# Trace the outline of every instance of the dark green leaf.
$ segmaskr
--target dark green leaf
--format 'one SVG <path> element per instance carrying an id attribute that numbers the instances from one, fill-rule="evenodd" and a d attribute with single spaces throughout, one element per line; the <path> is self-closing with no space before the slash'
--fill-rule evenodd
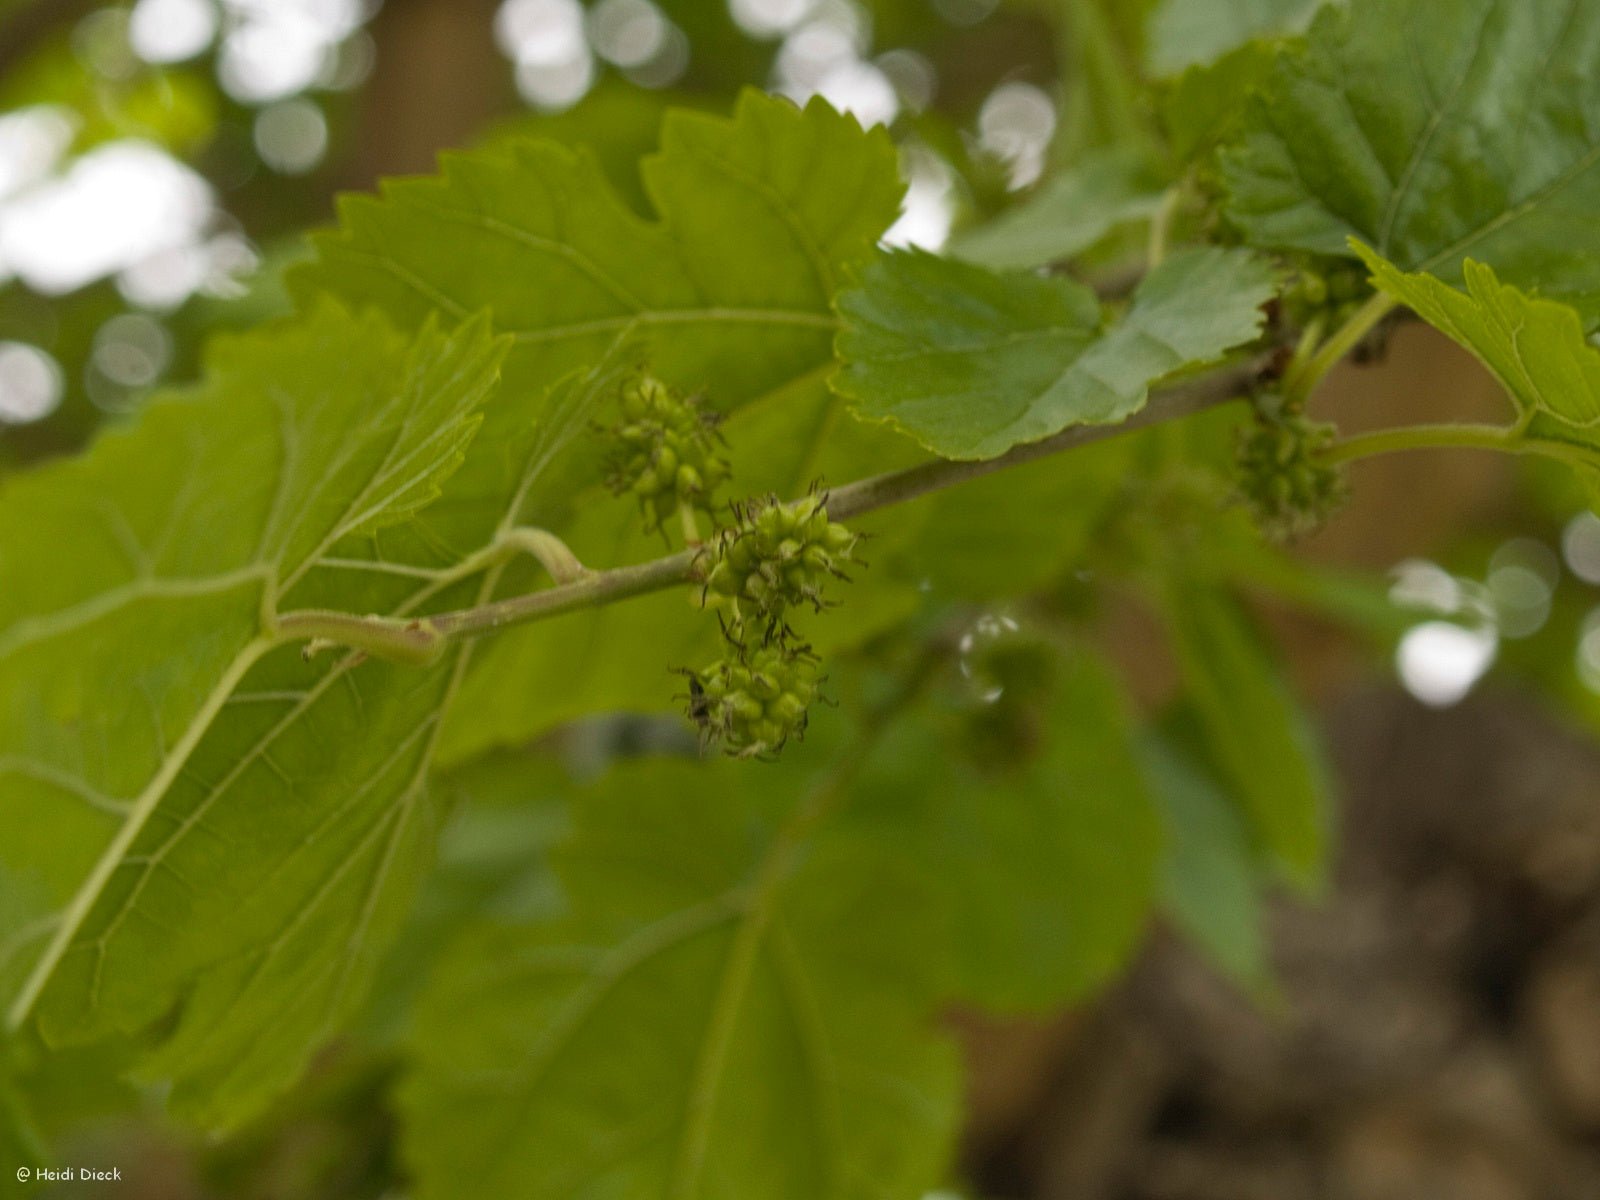
<path id="1" fill-rule="evenodd" d="M 1468 255 L 1488 263 L 1507 281 L 1572 303 L 1588 328 L 1600 321 L 1600 256 L 1595 253 L 1593 213 L 1600 207 L 1600 74 L 1592 68 L 1600 53 L 1600 3 L 1591 0 L 1356 0 L 1320 13 L 1303 48 L 1284 52 L 1224 160 L 1228 216 L 1253 244 L 1346 256 L 1350 237 L 1359 237 L 1404 271 L 1429 271 L 1454 284 Z"/>

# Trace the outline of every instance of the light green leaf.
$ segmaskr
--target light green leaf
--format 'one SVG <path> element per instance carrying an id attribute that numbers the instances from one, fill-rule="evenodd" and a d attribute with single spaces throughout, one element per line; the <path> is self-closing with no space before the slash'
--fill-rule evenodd
<path id="1" fill-rule="evenodd" d="M 1328 778 L 1306 721 L 1242 610 L 1228 595 L 1196 579 L 1173 582 L 1165 604 L 1176 655 L 1206 746 L 1241 807 L 1257 850 L 1303 890 L 1321 887 L 1331 833 Z"/>
<path id="2" fill-rule="evenodd" d="M 845 322 L 837 350 L 844 364 L 834 383 L 862 416 L 891 423 L 945 458 L 994 458 L 1017 444 L 1039 440 L 1074 424 L 1117 424 L 1142 407 L 1153 384 L 1176 371 L 1212 362 L 1260 335 L 1263 305 L 1276 291 L 1272 269 L 1248 251 L 1205 248 L 1175 254 L 1145 277 L 1123 317 L 1103 327 L 1094 293 L 1070 279 L 999 273 L 914 251 L 883 254 L 864 274 L 861 285 L 840 295 L 839 308 Z"/>
<path id="3" fill-rule="evenodd" d="M 1256 245 L 1346 256 L 1349 238 L 1357 236 L 1403 270 L 1431 272 L 1454 284 L 1468 256 L 1489 263 L 1505 280 L 1574 304 L 1588 329 L 1600 321 L 1600 263 L 1593 217 L 1600 205 L 1600 74 L 1592 69 L 1600 53 L 1600 4 L 1592 0 L 1356 0 L 1320 13 L 1303 48 L 1284 52 L 1223 161 L 1228 217 Z"/>
<path id="4" fill-rule="evenodd" d="M 1586 338 L 1578 313 L 1569 305 L 1531 295 L 1499 280 L 1491 267 L 1469 260 L 1463 264 L 1465 292 L 1428 274 L 1405 274 L 1363 245 L 1355 249 L 1372 271 L 1376 286 L 1407 305 L 1478 358 L 1505 387 L 1519 415 L 1512 436 L 1519 443 L 1552 443 L 1577 448 L 1594 468 L 1600 469 L 1600 351 Z"/>
<path id="5" fill-rule="evenodd" d="M 645 161 L 641 173 L 657 219 L 644 220 L 614 195 L 588 155 L 540 142 L 446 158 L 443 177 L 388 185 L 383 198 L 345 201 L 342 231 L 318 240 L 319 261 L 294 277 L 300 293 L 323 288 L 356 303 L 377 305 L 403 326 L 488 308 L 496 328 L 513 336 L 504 371 L 507 394 L 538 396 L 562 373 L 595 361 L 623 331 L 632 331 L 641 357 L 665 378 L 705 394 L 729 416 L 723 427 L 737 471 L 733 493 L 798 495 L 815 479 L 849 480 L 849 466 L 866 458 L 880 470 L 911 460 L 915 449 L 887 431 L 857 427 L 824 384 L 832 360 L 833 292 L 894 220 L 903 190 L 894 146 L 883 129 L 868 132 L 817 100 L 805 108 L 753 92 L 743 96 L 732 119 L 675 111 L 664 122 L 660 152 Z M 454 763 L 494 745 L 519 742 L 554 723 L 591 711 L 665 709 L 677 689 L 664 668 L 694 664 L 711 649 L 717 631 L 679 595 L 662 595 L 509 633 L 472 665 L 457 713 L 442 737 L 441 757 Z M 598 439 L 574 445 L 519 503 L 522 521 L 559 530 L 586 563 L 614 566 L 659 556 L 663 539 L 640 531 L 636 510 L 602 491 Z M 486 504 L 501 512 L 516 483 L 513 473 L 491 478 L 485 463 L 432 511 Z M 869 628 L 915 599 L 903 588 L 830 626 Z M 484 443 L 517 445 L 528 423 L 523 411 L 490 413 Z M 640 662 L 661 663 L 661 686 L 640 688 Z M 435 540 L 469 553 L 474 544 L 437 527 Z M 508 573 L 505 590 L 529 582 Z M 862 581 L 880 595 L 888 586 Z"/>
<path id="6" fill-rule="evenodd" d="M 1065 170 L 1051 176 L 1023 201 L 982 226 L 959 233 L 947 248 L 954 258 L 997 269 L 1029 268 L 1066 260 L 1092 247 L 1119 225 L 1148 220 L 1160 205 L 1164 187 L 1140 154 L 1123 149 L 1091 152 Z"/>
<path id="7" fill-rule="evenodd" d="M 1163 0 L 1150 15 L 1147 29 L 1146 57 L 1149 70 L 1156 76 L 1174 76 L 1190 67 L 1208 65 L 1230 54 L 1254 38 L 1303 32 L 1318 9 L 1329 0 Z"/>
<path id="8" fill-rule="evenodd" d="M 573 915 L 558 925 L 488 928 L 466 940 L 443 966 L 424 1000 L 413 1044 L 418 1066 L 403 1092 L 408 1147 L 422 1200 L 498 1195 L 571 1197 L 654 1196 L 828 1200 L 918 1195 L 937 1182 L 957 1096 L 953 1055 L 933 1031 L 922 906 L 894 866 L 845 841 L 812 839 L 792 813 L 824 798 L 832 784 L 809 743 L 777 767 L 661 761 L 628 765 L 574 800 L 575 839 L 561 862 Z"/>
<path id="9" fill-rule="evenodd" d="M 429 743 L 454 665 L 423 671 L 346 659 L 307 663 L 276 634 L 275 623 L 342 548 L 374 543 L 429 500 L 460 460 L 494 380 L 502 347 L 477 322 L 448 337 L 431 324 L 404 340 L 380 321 L 324 307 L 307 320 L 220 344 L 200 389 L 155 400 L 132 427 L 104 436 L 88 456 L 7 480 L 0 500 L 0 772 L 7 800 L 6 836 L 0 843 L 0 989 L 12 1027 L 33 1019 L 50 1042 L 81 1041 L 138 1029 L 182 1007 L 151 1070 L 180 1077 L 177 1103 L 219 1123 L 235 1119 L 296 1074 L 312 1047 L 344 1017 L 409 895 L 433 815 L 421 784 Z M 360 587 L 345 595 L 355 611 L 387 611 Z"/>

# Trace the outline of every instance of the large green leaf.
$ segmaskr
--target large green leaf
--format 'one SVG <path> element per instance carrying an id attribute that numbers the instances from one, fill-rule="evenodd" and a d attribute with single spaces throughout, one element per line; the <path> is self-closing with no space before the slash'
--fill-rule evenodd
<path id="1" fill-rule="evenodd" d="M 1104 325 L 1094 293 L 1074 280 L 1019 273 L 1001 274 L 916 251 L 885 253 L 864 273 L 861 285 L 840 295 L 839 309 L 846 322 L 837 344 L 844 365 L 834 384 L 869 419 L 887 421 L 946 458 L 983 459 L 997 456 L 1017 444 L 1039 440 L 1072 425 L 1119 423 L 1143 406 L 1152 384 L 1179 370 L 1210 362 L 1258 336 L 1263 322 L 1261 307 L 1276 290 L 1272 269 L 1248 251 L 1207 248 L 1184 251 L 1165 261 L 1143 280 L 1125 314 Z"/>
<path id="2" fill-rule="evenodd" d="M 556 859 L 568 899 L 564 916 L 494 923 L 465 938 L 430 985 L 411 1041 L 420 1062 L 405 1092 L 409 1144 L 425 1198 L 463 1195 L 913 1197 L 935 1181 L 953 1100 L 949 1059 L 929 1023 L 941 999 L 1036 1011 L 1080 996 L 1124 964 L 1142 936 L 1156 895 L 1162 824 L 1137 760 L 1126 702 L 1109 667 L 1079 648 L 1054 675 L 1054 651 L 1028 640 L 1016 698 L 953 705 L 943 686 L 891 719 L 869 720 L 852 745 L 839 715 L 825 711 L 781 763 L 631 761 L 591 787 L 569 791 L 575 839 Z M 1027 743 L 1017 755 L 973 756 L 1000 711 Z M 544 804 L 545 775 L 527 770 L 529 799 Z"/>
<path id="3" fill-rule="evenodd" d="M 345 201 L 342 231 L 318 240 L 319 260 L 294 278 L 299 292 L 325 288 L 354 302 L 376 304 L 404 326 L 488 308 L 496 328 L 514 337 L 504 373 L 510 395 L 539 395 L 560 373 L 593 361 L 623 332 L 633 333 L 641 356 L 666 378 L 704 393 L 730 417 L 724 425 L 738 492 L 797 494 L 818 478 L 847 481 L 863 461 L 880 470 L 911 457 L 912 448 L 886 432 L 858 427 L 827 392 L 835 288 L 895 218 L 902 189 L 894 147 L 882 129 L 868 132 L 818 101 L 801 111 L 787 101 L 747 92 L 732 119 L 674 111 L 663 125 L 661 150 L 642 165 L 644 184 L 658 219 L 644 220 L 614 196 L 589 156 L 538 142 L 447 158 L 441 178 L 389 185 L 383 198 Z M 495 743 L 514 743 L 553 723 L 599 709 L 662 709 L 677 690 L 664 668 L 692 664 L 711 650 L 716 629 L 676 594 L 510 633 L 474 665 L 440 750 L 452 762 Z M 587 563 L 610 567 L 658 556 L 663 539 L 642 533 L 634 508 L 602 493 L 597 440 L 565 458 L 522 502 L 522 519 L 559 530 Z M 836 634 L 906 608 L 909 589 L 829 621 Z M 525 415 L 490 413 L 483 440 L 516 439 Z M 515 479 L 471 481 L 501 505 Z M 661 665 L 660 687 L 640 688 L 641 663 Z M 528 583 L 508 575 L 507 589 Z"/>
<path id="4" fill-rule="evenodd" d="M 814 1200 L 918 1195 L 937 1182 L 957 1096 L 952 1054 L 934 1033 L 929 1000 L 937 972 L 927 956 L 923 904 L 890 859 L 866 853 L 860 843 L 810 837 L 805 814 L 837 785 L 809 743 L 773 771 L 756 764 L 658 761 L 628 765 L 574 800 L 575 839 L 561 861 L 572 916 L 554 925 L 490 927 L 467 939 L 442 967 L 422 1006 L 413 1043 L 418 1065 L 403 1094 L 409 1150 L 422 1198 L 517 1196 L 739 1198 Z"/>
<path id="5" fill-rule="evenodd" d="M 1181 670 L 1206 747 L 1240 806 L 1257 851 L 1300 888 L 1313 891 L 1323 881 L 1330 836 L 1329 779 L 1308 725 L 1254 629 L 1234 599 L 1207 582 L 1189 580 L 1172 583 L 1167 600 L 1167 618 Z"/>
<path id="6" fill-rule="evenodd" d="M 1224 57 L 1255 38 L 1300 32 L 1307 26 L 1317 9 L 1329 0 L 1162 0 L 1149 17 L 1146 42 L 1146 60 L 1151 71 L 1158 76 L 1176 75 L 1190 67 L 1206 65 Z"/>
<path id="7" fill-rule="evenodd" d="M 412 885 L 432 814 L 421 780 L 453 662 L 424 672 L 347 658 L 307 663 L 276 634 L 276 620 L 344 550 L 372 543 L 427 503 L 458 463 L 476 427 L 503 349 L 478 322 L 449 337 L 430 325 L 406 340 L 380 322 L 324 306 L 306 321 L 221 344 L 199 390 L 155 400 L 132 428 L 105 436 L 88 456 L 6 481 L 0 508 L 0 766 L 7 802 L 6 836 L 0 843 L 0 911 L 5 931 L 0 986 L 13 1027 L 33 1018 L 52 1043 L 137 1029 L 181 1007 L 153 1070 L 181 1077 L 178 1101 L 228 1121 L 295 1074 L 312 1046 L 345 1015 Z M 359 586 L 345 596 L 353 611 L 390 611 Z"/>
<path id="8" fill-rule="evenodd" d="M 1359 237 L 1405 271 L 1429 271 L 1455 283 L 1468 256 L 1487 262 L 1507 281 L 1571 302 L 1591 329 L 1600 319 L 1600 253 L 1596 253 L 1594 214 L 1600 207 L 1600 74 L 1592 69 L 1600 53 L 1600 2 L 1589 0 L 1356 0 L 1320 13 L 1303 48 L 1285 51 L 1224 161 L 1228 216 L 1257 245 L 1345 255 L 1349 237 Z"/>
<path id="9" fill-rule="evenodd" d="M 948 990 L 961 1001 L 1004 1010 L 1045 1010 L 1080 998 L 1123 967 L 1144 935 L 1157 890 L 1157 869 L 1164 850 L 1161 819 L 1136 757 L 1129 706 L 1114 672 L 1085 649 L 1078 648 L 1047 695 L 1021 704 L 1034 712 L 1010 712 L 1004 694 L 963 714 L 922 710 L 899 725 L 865 771 L 852 797 L 848 820 L 874 838 L 883 856 L 927 874 L 928 923 L 941 937 L 928 951 L 948 963 Z M 985 770 L 964 759 L 962 724 L 992 717 L 1022 723 L 1038 744 L 1011 747 L 1006 764 Z M 1029 645 L 1036 667 L 1052 660 L 1043 647 Z"/>
<path id="10" fill-rule="evenodd" d="M 1499 280 L 1491 267 L 1469 260 L 1463 264 L 1465 292 L 1428 274 L 1405 274 L 1362 245 L 1356 250 L 1372 270 L 1376 284 L 1475 355 L 1504 385 L 1516 408 L 1515 443 L 1550 443 L 1577 449 L 1593 468 L 1600 469 L 1600 352 L 1586 337 L 1578 313 L 1568 304 L 1533 296 Z"/>

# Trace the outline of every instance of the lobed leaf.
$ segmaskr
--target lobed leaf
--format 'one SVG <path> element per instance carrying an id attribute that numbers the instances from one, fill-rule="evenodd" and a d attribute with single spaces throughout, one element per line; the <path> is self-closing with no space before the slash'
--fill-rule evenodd
<path id="1" fill-rule="evenodd" d="M 1348 255 L 1348 238 L 1360 238 L 1404 271 L 1426 271 L 1457 283 L 1467 256 L 1486 262 L 1511 284 L 1534 287 L 1577 308 L 1587 329 L 1600 323 L 1600 253 L 1594 249 L 1593 215 L 1600 203 L 1600 76 L 1591 68 L 1600 54 L 1600 3 L 1595 0 L 1353 0 L 1321 11 L 1304 44 L 1284 51 L 1223 159 L 1227 215 L 1253 245 L 1333 255 Z"/>
<path id="2" fill-rule="evenodd" d="M 0 493 L 0 570 L 17 584 L 0 599 L 0 769 L 7 783 L 8 832 L 0 851 L 0 907 L 7 931 L 0 980 L 11 1027 L 31 1020 L 55 1044 L 108 1037 L 175 1015 L 150 1070 L 179 1080 L 178 1103 L 220 1124 L 238 1119 L 289 1078 L 349 1010 L 416 877 L 433 815 L 422 784 L 426 752 L 452 670 L 407 671 L 350 657 L 334 664 L 307 663 L 277 638 L 275 619 L 340 547 L 372 540 L 429 501 L 456 467 L 477 426 L 504 348 L 477 321 L 448 336 L 431 323 L 408 341 L 380 321 L 325 306 L 305 320 L 220 344 L 199 389 L 155 400 L 133 427 L 105 436 L 86 457 L 10 479 Z M 55 553 L 73 546 L 70 570 Z"/>
<path id="3" fill-rule="evenodd" d="M 1568 304 L 1531 295 L 1500 280 L 1489 266 L 1470 260 L 1463 263 L 1464 292 L 1427 273 L 1405 274 L 1366 246 L 1356 245 L 1356 251 L 1372 271 L 1375 284 L 1476 356 L 1505 387 L 1518 413 L 1515 432 L 1519 439 L 1565 444 L 1589 455 L 1591 467 L 1600 468 L 1600 351 L 1586 338 L 1579 314 Z"/>

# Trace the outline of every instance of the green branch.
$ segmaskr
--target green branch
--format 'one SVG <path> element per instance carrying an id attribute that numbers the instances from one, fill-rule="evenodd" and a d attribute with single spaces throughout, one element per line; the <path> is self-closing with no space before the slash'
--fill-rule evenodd
<path id="1" fill-rule="evenodd" d="M 435 616 L 405 619 L 355 615 L 326 610 L 307 610 L 285 614 L 274 623 L 272 631 L 281 641 L 305 641 L 307 655 L 329 646 L 345 646 L 387 659 L 424 665 L 437 660 L 449 643 L 587 608 L 598 607 L 697 581 L 700 550 L 688 549 L 649 562 L 605 570 L 586 570 L 568 579 L 549 588 Z M 1223 369 L 1154 395 L 1144 409 L 1122 424 L 1074 427 L 1040 441 L 1019 446 L 997 458 L 977 461 L 939 460 L 831 489 L 826 503 L 831 518 L 846 520 L 1036 460 L 1194 414 L 1245 395 L 1262 367 L 1254 361 Z M 487 558 L 503 557 L 508 548 L 529 549 L 521 535 L 469 559 L 479 569 Z M 549 545 L 540 561 L 548 562 Z"/>

